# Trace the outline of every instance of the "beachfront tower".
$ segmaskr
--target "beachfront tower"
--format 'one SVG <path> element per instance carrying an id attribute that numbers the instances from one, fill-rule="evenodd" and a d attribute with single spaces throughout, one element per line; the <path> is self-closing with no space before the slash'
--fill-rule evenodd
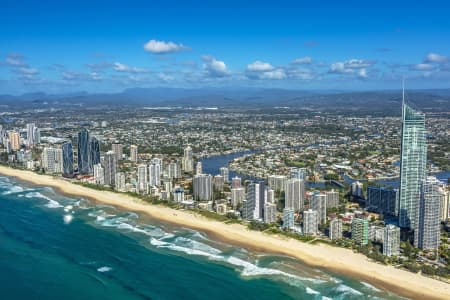
<path id="1" fill-rule="evenodd" d="M 390 224 L 384 228 L 383 247 L 383 254 L 386 256 L 395 256 L 399 255 L 400 251 L 400 228 L 394 225 Z"/>
<path id="2" fill-rule="evenodd" d="M 418 217 L 417 213 L 420 200 L 420 190 L 422 182 L 425 178 L 426 174 L 426 164 L 427 154 L 425 120 L 425 115 L 406 104 L 404 100 L 404 94 L 403 92 L 402 123 L 401 152 L 399 210 L 399 226 L 405 228 L 414 229 Z"/>
<path id="3" fill-rule="evenodd" d="M 73 162 L 73 149 L 72 144 L 71 142 L 67 142 L 62 145 L 63 161 L 63 174 L 67 175 L 71 175 L 74 173 Z"/>
<path id="4" fill-rule="evenodd" d="M 368 220 L 366 219 L 354 218 L 351 225 L 351 230 L 352 230 L 351 234 L 352 238 L 357 244 L 362 245 L 367 245 L 368 243 Z"/>
<path id="5" fill-rule="evenodd" d="M 423 249 L 429 249 L 436 250 L 439 248 L 440 236 L 440 208 L 441 198 L 444 193 L 442 188 L 442 184 L 436 177 L 430 176 L 424 180 L 421 191 L 421 195 L 418 210 L 418 216 L 414 233 L 414 246 Z"/>
<path id="6" fill-rule="evenodd" d="M 78 172 L 81 174 L 86 174 L 90 173 L 89 164 L 89 133 L 87 129 L 82 129 L 78 134 L 78 143 L 77 147 L 78 163 Z"/>

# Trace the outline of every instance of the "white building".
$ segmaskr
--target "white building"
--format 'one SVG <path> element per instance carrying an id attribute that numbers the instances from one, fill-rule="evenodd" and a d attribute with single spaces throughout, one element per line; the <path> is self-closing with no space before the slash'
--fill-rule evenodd
<path id="1" fill-rule="evenodd" d="M 304 206 L 305 189 L 305 185 L 303 180 L 294 178 L 286 181 L 285 190 L 285 207 L 288 208 L 294 209 L 295 211 L 299 211 L 303 210 Z"/>
<path id="2" fill-rule="evenodd" d="M 329 236 L 331 240 L 341 239 L 343 237 L 342 232 L 343 230 L 342 225 L 343 223 L 341 219 L 336 218 L 330 221 Z"/>
<path id="3" fill-rule="evenodd" d="M 276 222 L 276 210 L 277 212 L 276 204 L 272 203 L 266 203 L 264 206 L 264 223 L 268 223 L 268 224 Z"/>
<path id="4" fill-rule="evenodd" d="M 103 185 L 105 184 L 104 177 L 104 169 L 101 164 L 95 164 L 93 167 L 94 175 L 94 179 L 96 183 L 96 184 Z"/>
<path id="5" fill-rule="evenodd" d="M 399 255 L 400 251 L 400 228 L 396 226 L 390 224 L 385 227 L 384 231 L 383 250 L 383 254 L 387 256 L 395 256 Z"/>
<path id="6" fill-rule="evenodd" d="M 319 216 L 317 211 L 309 209 L 309 210 L 303 212 L 303 233 L 306 235 L 314 235 L 318 233 Z"/>

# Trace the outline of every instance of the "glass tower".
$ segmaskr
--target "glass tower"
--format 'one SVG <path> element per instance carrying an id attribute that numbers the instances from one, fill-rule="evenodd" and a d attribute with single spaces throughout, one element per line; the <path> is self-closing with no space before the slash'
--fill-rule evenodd
<path id="1" fill-rule="evenodd" d="M 71 142 L 67 142 L 62 145 L 63 159 L 63 174 L 70 175 L 72 175 L 74 170 L 73 169 L 73 149 L 72 144 Z"/>
<path id="2" fill-rule="evenodd" d="M 425 121 L 425 115 L 411 107 L 403 101 L 402 114 L 402 132 L 401 149 L 400 184 L 399 209 L 399 226 L 405 228 L 414 229 L 417 219 L 421 193 L 421 185 L 426 175 L 426 157 L 427 153 Z"/>
<path id="3" fill-rule="evenodd" d="M 98 140 L 94 137 L 91 137 L 89 140 L 88 145 L 89 155 L 88 159 L 89 163 L 89 172 L 91 173 L 93 170 L 93 166 L 100 163 L 100 148 Z"/>
<path id="4" fill-rule="evenodd" d="M 89 159 L 89 133 L 87 129 L 82 129 L 78 134 L 77 156 L 78 160 L 78 172 L 81 174 L 89 174 L 90 172 Z"/>

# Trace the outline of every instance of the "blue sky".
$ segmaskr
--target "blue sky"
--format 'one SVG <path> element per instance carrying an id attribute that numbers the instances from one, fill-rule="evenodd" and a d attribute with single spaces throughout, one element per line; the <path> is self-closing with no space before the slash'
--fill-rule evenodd
<path id="1" fill-rule="evenodd" d="M 0 93 L 18 94 L 37 91 L 55 93 L 79 91 L 98 92 L 116 92 L 126 88 L 163 86 L 195 88 L 200 87 L 270 87 L 308 90 L 327 89 L 358 90 L 391 89 L 399 87 L 402 75 L 406 77 L 409 88 L 450 88 L 450 5 L 443 1 L 376 1 L 174 1 L 17 1 L 2 1 L 0 12 Z"/>

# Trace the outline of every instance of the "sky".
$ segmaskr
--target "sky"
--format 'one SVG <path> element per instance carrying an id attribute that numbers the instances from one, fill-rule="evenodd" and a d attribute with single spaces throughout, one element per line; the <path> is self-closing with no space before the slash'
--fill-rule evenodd
<path id="1" fill-rule="evenodd" d="M 3 0 L 0 9 L 0 94 L 18 94 L 41 91 L 49 93 L 70 93 L 80 91 L 95 93 L 110 93 L 138 87 L 227 88 L 259 87 L 307 90 L 379 90 L 400 88 L 402 76 L 406 79 L 406 87 L 412 89 L 437 88 L 450 88 L 450 4 L 445 1 L 319 1 L 267 1 L 263 0 L 193 1 L 188 0 L 142 1 L 133 0 L 123 1 L 44 1 Z"/>

